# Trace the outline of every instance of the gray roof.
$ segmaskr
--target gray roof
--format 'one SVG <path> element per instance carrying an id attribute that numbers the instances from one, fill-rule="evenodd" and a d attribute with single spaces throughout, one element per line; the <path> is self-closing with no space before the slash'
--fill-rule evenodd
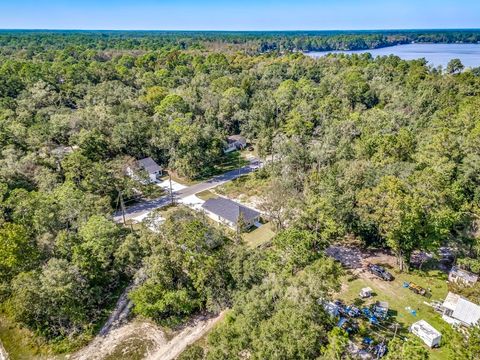
<path id="1" fill-rule="evenodd" d="M 150 157 L 149 157 L 139 160 L 138 161 L 138 165 L 146 171 L 152 174 L 161 171 L 161 167 Z"/>
<path id="2" fill-rule="evenodd" d="M 250 208 L 246 207 L 231 200 L 224 198 L 217 198 L 209 199 L 201 206 L 206 210 L 223 218 L 235 224 L 237 223 L 239 218 L 240 214 L 242 214 L 244 221 L 248 222 L 258 217 L 260 213 Z"/>
<path id="3" fill-rule="evenodd" d="M 227 142 L 230 143 L 234 143 L 239 142 L 243 144 L 246 144 L 246 138 L 241 135 L 231 135 L 227 137 Z"/>
<path id="4" fill-rule="evenodd" d="M 455 274 L 455 275 L 460 277 L 469 282 L 473 283 L 477 282 L 478 278 L 478 275 L 475 274 L 461 269 L 456 266 L 453 266 L 450 272 L 451 273 Z"/>

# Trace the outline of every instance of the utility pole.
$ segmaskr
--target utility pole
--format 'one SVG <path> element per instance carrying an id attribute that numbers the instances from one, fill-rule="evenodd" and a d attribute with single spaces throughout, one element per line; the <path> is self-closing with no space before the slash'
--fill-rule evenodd
<path id="1" fill-rule="evenodd" d="M 169 174 L 169 183 L 170 191 L 171 205 L 174 205 L 174 198 L 173 194 L 172 181 L 170 171 L 168 172 Z"/>
<path id="2" fill-rule="evenodd" d="M 393 339 L 395 339 L 397 333 L 398 327 L 398 323 L 395 323 L 395 330 L 394 334 Z"/>
<path id="3" fill-rule="evenodd" d="M 125 207 L 121 190 L 119 190 L 119 197 L 120 203 L 122 214 L 123 222 L 124 226 L 126 226 L 125 209 Z"/>

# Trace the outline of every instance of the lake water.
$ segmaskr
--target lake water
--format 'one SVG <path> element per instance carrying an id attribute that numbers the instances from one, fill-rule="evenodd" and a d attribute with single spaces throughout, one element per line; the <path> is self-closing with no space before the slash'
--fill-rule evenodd
<path id="1" fill-rule="evenodd" d="M 349 51 L 333 51 L 311 52 L 306 54 L 313 57 L 321 57 L 331 53 L 343 53 L 348 54 L 371 53 L 373 57 L 392 55 L 396 55 L 405 60 L 410 60 L 422 58 L 426 59 L 430 65 L 437 66 L 441 65 L 445 68 L 450 60 L 454 58 L 459 58 L 465 67 L 476 67 L 480 66 L 480 44 L 406 44 L 376 49 Z"/>

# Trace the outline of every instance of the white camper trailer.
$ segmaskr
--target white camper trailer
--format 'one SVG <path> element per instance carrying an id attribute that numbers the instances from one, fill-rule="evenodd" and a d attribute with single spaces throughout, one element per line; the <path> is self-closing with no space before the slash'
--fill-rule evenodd
<path id="1" fill-rule="evenodd" d="M 412 324 L 410 328 L 411 332 L 421 339 L 431 348 L 440 346 L 441 337 L 441 333 L 439 332 L 428 323 L 424 320 L 421 320 L 413 324 Z"/>

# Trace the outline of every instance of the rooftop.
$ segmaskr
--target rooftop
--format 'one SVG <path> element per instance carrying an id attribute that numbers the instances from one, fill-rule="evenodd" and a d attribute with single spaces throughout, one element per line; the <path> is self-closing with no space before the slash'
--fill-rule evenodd
<path id="1" fill-rule="evenodd" d="M 452 317 L 461 321 L 467 324 L 472 325 L 477 324 L 480 319 L 480 306 L 477 305 L 463 298 L 460 298 L 454 311 Z"/>
<path id="2" fill-rule="evenodd" d="M 464 298 L 459 295 L 449 292 L 442 306 L 453 311 L 451 317 L 469 325 L 477 324 L 480 319 L 480 306 L 471 302 Z"/>
<path id="3" fill-rule="evenodd" d="M 244 137 L 241 135 L 231 135 L 227 137 L 227 142 L 232 143 L 239 141 L 240 142 L 245 143 L 246 141 L 245 137 Z"/>
<path id="4" fill-rule="evenodd" d="M 246 207 L 231 200 L 224 198 L 221 197 L 217 198 L 209 199 L 201 206 L 206 210 L 219 216 L 235 224 L 237 224 L 241 213 L 242 214 L 244 221 L 250 222 L 256 218 L 260 215 L 260 213 L 250 208 Z"/>
<path id="5" fill-rule="evenodd" d="M 451 269 L 450 273 L 454 273 L 456 276 L 460 277 L 465 280 L 469 282 L 475 283 L 478 279 L 478 275 L 475 274 L 465 270 L 461 269 L 456 266 L 455 266 Z"/>
<path id="6" fill-rule="evenodd" d="M 427 322 L 425 320 L 421 320 L 417 322 L 413 324 L 412 323 L 412 328 L 422 329 L 421 330 L 422 332 L 431 338 L 435 338 L 436 337 L 441 336 L 441 333 L 432 326 Z"/>
<path id="7" fill-rule="evenodd" d="M 139 160 L 138 161 L 138 165 L 142 168 L 149 173 L 155 173 L 160 171 L 161 169 L 161 167 L 150 157 L 149 157 Z"/>

